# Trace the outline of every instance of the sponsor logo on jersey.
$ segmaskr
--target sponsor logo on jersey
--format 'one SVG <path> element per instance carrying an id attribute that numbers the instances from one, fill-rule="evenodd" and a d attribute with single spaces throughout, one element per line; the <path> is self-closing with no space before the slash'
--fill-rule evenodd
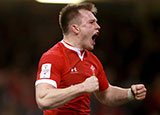
<path id="1" fill-rule="evenodd" d="M 71 69 L 71 73 L 77 73 L 77 68 L 75 67 Z"/>

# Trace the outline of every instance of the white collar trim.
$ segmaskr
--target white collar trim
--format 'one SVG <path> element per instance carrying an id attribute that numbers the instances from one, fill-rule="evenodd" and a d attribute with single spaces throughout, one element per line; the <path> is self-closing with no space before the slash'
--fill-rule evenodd
<path id="1" fill-rule="evenodd" d="M 76 48 L 71 46 L 67 44 L 62 40 L 61 43 L 67 48 L 76 52 L 77 52 L 78 55 L 82 62 L 84 57 L 85 52 L 85 50 L 81 56 L 81 52 L 79 48 Z"/>

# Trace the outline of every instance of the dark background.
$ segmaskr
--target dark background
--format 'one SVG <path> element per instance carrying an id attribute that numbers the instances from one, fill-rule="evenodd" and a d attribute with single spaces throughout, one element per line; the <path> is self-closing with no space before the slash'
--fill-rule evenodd
<path id="1" fill-rule="evenodd" d="M 142 101 L 134 101 L 119 107 L 108 107 L 101 105 L 93 95 L 91 105 L 92 110 L 91 115 L 135 115 L 139 114 L 144 115 L 160 115 L 160 61 L 160 2 L 157 0 L 136 0 L 131 1 L 123 0 L 113 0 L 107 1 L 97 0 L 89 0 L 95 4 L 98 9 L 98 15 L 97 13 L 98 22 L 101 27 L 99 39 L 96 40 L 96 45 L 93 53 L 99 58 L 103 65 L 110 84 L 127 88 L 136 83 L 142 83 L 146 85 L 148 91 L 146 99 Z M 0 104 L 0 115 L 41 115 L 42 113 L 37 107 L 34 95 L 34 85 L 36 78 L 37 67 L 41 55 L 55 44 L 63 38 L 58 22 L 59 11 L 66 5 L 58 4 L 44 4 L 38 3 L 32 0 L 1 0 L 0 3 Z"/>

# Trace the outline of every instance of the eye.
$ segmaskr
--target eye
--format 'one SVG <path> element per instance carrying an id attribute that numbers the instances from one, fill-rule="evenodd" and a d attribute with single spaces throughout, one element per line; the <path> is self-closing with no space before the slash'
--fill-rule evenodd
<path id="1" fill-rule="evenodd" d="M 91 23 L 92 24 L 96 21 L 93 20 L 89 22 Z"/>
<path id="2" fill-rule="evenodd" d="M 88 22 L 91 24 L 97 23 L 97 19 L 92 19 Z"/>
<path id="3" fill-rule="evenodd" d="M 90 21 L 90 24 L 92 24 L 96 21 Z"/>

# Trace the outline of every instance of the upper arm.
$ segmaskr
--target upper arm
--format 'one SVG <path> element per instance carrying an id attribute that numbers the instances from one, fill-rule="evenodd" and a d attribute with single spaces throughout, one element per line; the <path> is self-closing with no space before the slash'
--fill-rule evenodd
<path id="1" fill-rule="evenodd" d="M 43 83 L 36 85 L 35 90 L 36 95 L 36 99 L 43 98 L 45 96 L 48 89 L 52 89 L 55 88 L 55 87 L 47 83 Z"/>
<path id="2" fill-rule="evenodd" d="M 47 83 L 43 83 L 36 85 L 35 89 L 35 93 L 36 101 L 39 107 L 39 108 L 44 107 L 46 107 L 48 105 L 47 102 L 44 101 L 46 97 L 46 96 L 48 93 L 50 89 L 55 89 L 55 87 L 54 86 Z"/>

